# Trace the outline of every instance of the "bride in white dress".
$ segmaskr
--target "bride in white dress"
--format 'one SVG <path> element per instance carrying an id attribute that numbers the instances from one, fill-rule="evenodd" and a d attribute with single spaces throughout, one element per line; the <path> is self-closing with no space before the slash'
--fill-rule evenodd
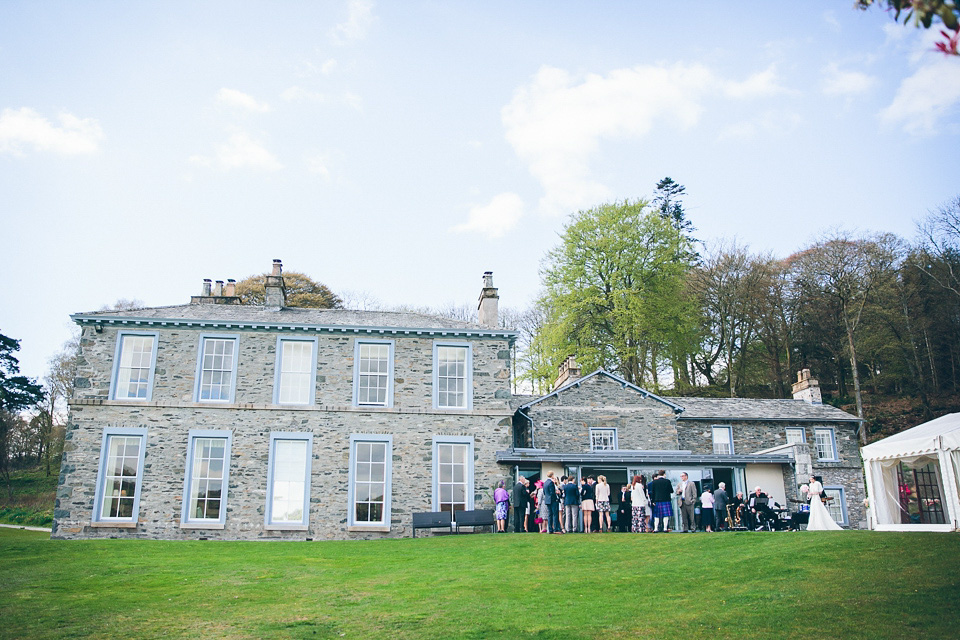
<path id="1" fill-rule="evenodd" d="M 832 518 L 821 500 L 821 495 L 823 492 L 823 485 L 812 475 L 807 489 L 810 500 L 810 506 L 809 519 L 807 529 L 809 531 L 843 530 Z"/>

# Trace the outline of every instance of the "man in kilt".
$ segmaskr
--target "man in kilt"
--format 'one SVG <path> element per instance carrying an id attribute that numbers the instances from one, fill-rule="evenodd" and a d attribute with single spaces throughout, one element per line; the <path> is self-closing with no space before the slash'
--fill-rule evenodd
<path id="1" fill-rule="evenodd" d="M 670 481 L 666 479 L 666 470 L 661 470 L 657 472 L 657 476 L 650 484 L 648 488 L 653 506 L 654 532 L 667 532 L 670 520 L 673 516 L 672 501 L 673 487 Z"/>

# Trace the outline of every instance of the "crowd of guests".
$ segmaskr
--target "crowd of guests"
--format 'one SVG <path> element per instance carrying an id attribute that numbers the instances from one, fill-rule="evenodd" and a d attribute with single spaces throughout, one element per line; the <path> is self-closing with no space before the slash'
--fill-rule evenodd
<path id="1" fill-rule="evenodd" d="M 636 475 L 621 488 L 615 523 L 620 532 L 669 532 L 672 528 L 675 496 L 679 509 L 680 531 L 691 532 L 698 530 L 709 532 L 722 530 L 728 526 L 728 514 L 739 514 L 742 519 L 735 523 L 745 528 L 757 528 L 772 516 L 772 506 L 767 495 L 758 487 L 746 499 L 740 491 L 733 498 L 727 495 L 725 483 L 720 482 L 716 490 L 705 488 L 701 493 L 686 473 L 682 473 L 680 482 L 675 486 L 667 479 L 665 470 L 659 470 L 649 482 L 644 475 Z M 548 471 L 544 479 L 532 482 L 521 476 L 511 491 L 507 491 L 502 480 L 495 493 L 497 532 L 506 532 L 511 506 L 515 532 L 535 532 L 555 534 L 581 532 L 611 532 L 614 522 L 611 516 L 611 488 L 604 475 L 585 476 L 578 485 L 575 477 L 562 476 L 558 479 L 553 471 Z"/>

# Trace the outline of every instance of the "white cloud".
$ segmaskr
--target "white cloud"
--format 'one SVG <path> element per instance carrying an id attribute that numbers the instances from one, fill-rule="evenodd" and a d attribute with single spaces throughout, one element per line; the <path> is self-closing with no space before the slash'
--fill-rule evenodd
<path id="1" fill-rule="evenodd" d="M 908 133 L 919 135 L 933 135 L 936 131 L 938 121 L 953 111 L 960 103 L 960 60 L 955 57 L 942 57 L 934 61 L 927 62 L 911 76 L 903 80 L 891 104 L 879 113 L 881 120 L 889 124 L 901 124 Z"/>
<path id="2" fill-rule="evenodd" d="M 330 177 L 329 161 L 324 156 L 318 155 L 309 155 L 304 158 L 307 170 L 310 173 L 318 175 L 324 179 L 329 181 L 331 176 Z"/>
<path id="3" fill-rule="evenodd" d="M 669 122 L 680 128 L 688 128 L 697 122 L 703 109 L 698 100 L 713 82 L 711 72 L 699 65 L 675 65 L 671 67 L 642 66 L 612 71 L 605 76 L 591 74 L 579 81 L 564 70 L 548 66 L 542 67 L 528 84 L 519 88 L 501 112 L 507 140 L 532 173 L 541 183 L 545 192 L 539 203 L 540 211 L 549 215 L 563 214 L 606 198 L 609 190 L 590 176 L 589 161 L 604 138 L 640 137 L 649 132 L 656 122 Z"/>
<path id="4" fill-rule="evenodd" d="M 292 86 L 281 92 L 281 98 L 286 101 L 290 102 L 299 101 L 325 102 L 327 98 L 323 93 L 306 90 L 299 86 Z"/>
<path id="5" fill-rule="evenodd" d="M 358 40 L 364 38 L 374 19 L 373 10 L 373 2 L 369 0 L 349 0 L 347 8 L 348 15 L 345 21 L 336 25 L 331 34 L 337 42 L 344 42 Z"/>
<path id="6" fill-rule="evenodd" d="M 345 92 L 341 99 L 343 103 L 349 107 L 353 109 L 358 111 L 362 110 L 363 104 L 362 98 L 358 95 L 351 92 Z"/>
<path id="7" fill-rule="evenodd" d="M 217 95 L 219 101 L 230 106 L 236 107 L 259 113 L 270 112 L 270 107 L 268 104 L 259 102 L 251 96 L 238 90 L 226 88 L 221 88 Z"/>
<path id="8" fill-rule="evenodd" d="M 478 233 L 488 238 L 493 239 L 501 237 L 515 226 L 524 213 L 524 207 L 522 199 L 516 193 L 501 193 L 493 198 L 488 204 L 474 207 L 470 210 L 467 222 L 453 227 L 452 231 L 459 233 L 465 233 L 469 232 Z"/>
<path id="9" fill-rule="evenodd" d="M 37 151 L 46 151 L 66 155 L 92 154 L 98 151 L 100 141 L 103 137 L 102 129 L 95 119 L 82 119 L 68 113 L 61 113 L 58 117 L 60 127 L 55 125 L 32 109 L 24 107 L 18 110 L 4 109 L 0 114 L 0 152 L 6 152 L 16 155 L 22 154 L 24 147 L 31 147 Z"/>
<path id="10" fill-rule="evenodd" d="M 764 71 L 753 74 L 742 82 L 728 81 L 724 83 L 724 92 L 728 97 L 738 99 L 749 99 L 761 97 L 767 97 L 788 92 L 788 90 L 778 84 L 775 66 L 771 66 Z"/>
<path id="11" fill-rule="evenodd" d="M 835 12 L 831 10 L 823 12 L 823 19 L 826 24 L 834 31 L 839 33 L 841 30 L 841 25 L 835 14 Z"/>
<path id="12" fill-rule="evenodd" d="M 866 92 L 877 84 L 877 79 L 873 76 L 857 71 L 842 71 L 836 63 L 830 63 L 823 69 L 822 90 L 826 95 L 848 95 Z"/>
<path id="13" fill-rule="evenodd" d="M 788 110 L 766 110 L 760 114 L 753 120 L 730 124 L 721 129 L 717 136 L 718 141 L 747 139 L 762 135 L 768 137 L 774 137 L 788 135 L 796 131 L 803 123 L 803 117 L 796 112 Z"/>
<path id="14" fill-rule="evenodd" d="M 332 74 L 336 69 L 338 65 L 337 61 L 334 59 L 327 59 L 322 65 L 320 69 L 321 74 L 326 76 Z"/>
<path id="15" fill-rule="evenodd" d="M 277 160 L 275 156 L 244 132 L 238 132 L 231 135 L 226 142 L 218 146 L 214 158 L 195 154 L 187 159 L 190 164 L 200 167 L 211 167 L 215 166 L 228 171 L 233 169 L 246 168 L 267 171 L 277 171 L 283 168 L 282 164 Z"/>

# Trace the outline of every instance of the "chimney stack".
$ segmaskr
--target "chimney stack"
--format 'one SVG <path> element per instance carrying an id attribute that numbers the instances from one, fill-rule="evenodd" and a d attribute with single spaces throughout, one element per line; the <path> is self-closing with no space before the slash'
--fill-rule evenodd
<path id="1" fill-rule="evenodd" d="M 576 361 L 574 355 L 569 355 L 559 367 L 559 374 L 553 386 L 553 391 L 564 385 L 574 381 L 581 377 L 581 369 L 579 365 Z"/>
<path id="2" fill-rule="evenodd" d="M 805 368 L 798 372 L 798 381 L 792 385 L 792 392 L 794 400 L 802 400 L 812 404 L 822 404 L 822 398 L 818 380 L 811 378 L 811 374 L 810 370 Z"/>
<path id="3" fill-rule="evenodd" d="M 285 287 L 282 275 L 282 263 L 280 259 L 273 259 L 272 273 L 265 278 L 265 307 L 280 309 L 286 306 L 286 294 Z"/>
<path id="4" fill-rule="evenodd" d="M 494 329 L 498 328 L 499 323 L 498 310 L 498 302 L 499 298 L 497 290 L 493 285 L 493 276 L 492 272 L 488 271 L 483 274 L 483 287 L 480 295 L 478 307 L 478 316 L 479 324 L 485 327 Z"/>
<path id="5" fill-rule="evenodd" d="M 235 280 L 229 279 L 225 288 L 222 280 L 217 280 L 213 287 L 211 279 L 204 279 L 200 296 L 191 296 L 190 304 L 226 304 L 237 305 L 241 304 L 241 299 L 235 295 Z"/>

